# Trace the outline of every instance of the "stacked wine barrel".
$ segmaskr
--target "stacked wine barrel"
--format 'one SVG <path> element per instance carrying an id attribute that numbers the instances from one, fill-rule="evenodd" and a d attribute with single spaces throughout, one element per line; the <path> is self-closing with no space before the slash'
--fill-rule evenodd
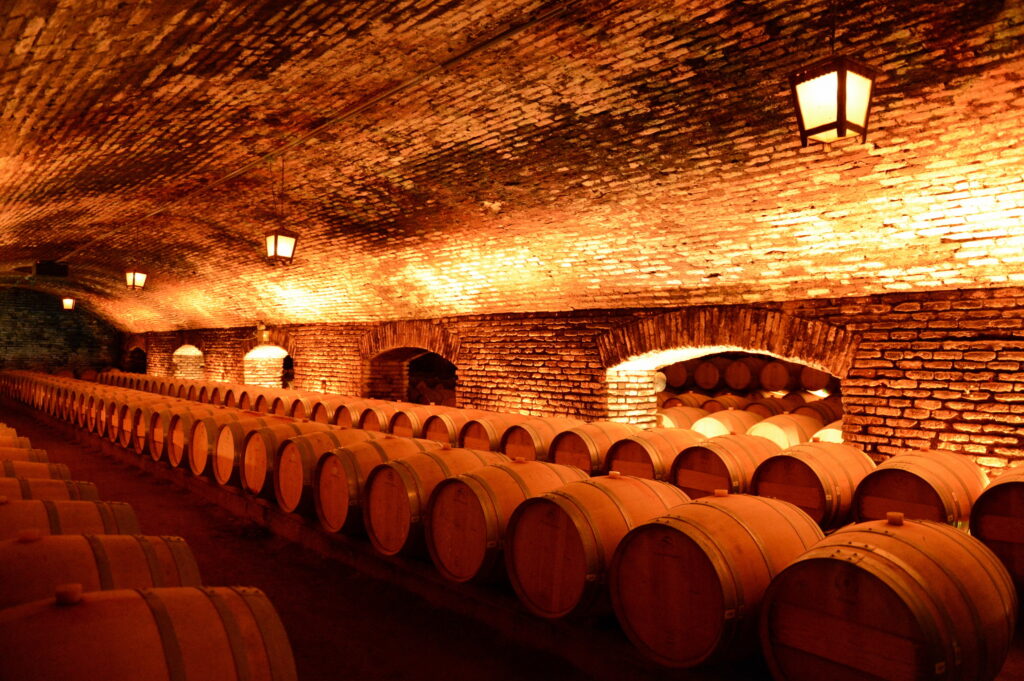
<path id="1" fill-rule="evenodd" d="M 843 678 L 883 678 L 880 660 L 891 654 L 889 634 L 925 640 L 930 658 L 966 679 L 990 679 L 998 671 L 1015 623 L 1016 596 L 1006 570 L 988 550 L 963 532 L 986 480 L 970 460 L 947 452 L 907 452 L 878 467 L 863 451 L 841 441 L 841 403 L 836 397 L 808 401 L 806 395 L 719 394 L 662 409 L 659 427 L 645 429 L 622 423 L 527 416 L 240 386 L 200 386 L 169 379 L 114 374 L 98 384 L 21 372 L 0 373 L 0 384 L 7 393 L 131 450 L 276 504 L 281 512 L 307 514 L 326 532 L 346 534 L 379 554 L 430 560 L 445 579 L 458 583 L 509 582 L 526 611 L 550 619 L 613 612 L 640 653 L 665 666 L 688 667 L 746 654 L 760 645 L 778 679 L 826 678 L 842 665 L 854 670 Z M 997 554 L 1018 567 L 1013 577 L 1024 581 L 1024 557 L 1018 558 L 1013 509 L 1023 506 L 1001 498 L 993 485 L 992 502 L 975 506 L 980 537 L 988 531 Z M 830 556 L 875 548 L 907 566 L 909 576 L 875 579 Z M 791 389 L 802 386 L 790 371 L 743 361 L 745 370 Z M 846 582 L 829 581 L 840 572 L 874 599 L 862 608 L 829 605 L 848 597 Z M 846 629 L 874 640 L 878 655 L 849 656 Z M 952 604 L 943 602 L 947 587 L 932 577 L 940 572 L 971 581 Z M 982 556 L 970 573 L 957 574 L 964 551 Z M 967 634 L 984 641 L 958 657 L 954 649 Z M 881 627 L 878 603 L 899 615 Z M 936 555 L 926 547 L 941 542 L 950 557 Z M 710 364 L 724 376 L 731 365 L 719 360 Z M 1017 493 L 1013 480 L 1006 478 L 1001 493 Z M 816 584 L 817 593 L 801 589 L 804 580 Z M 800 661 L 816 658 L 808 673 Z M 922 664 L 913 654 L 906 665 Z"/>
<path id="2" fill-rule="evenodd" d="M 182 678 L 244 679 L 252 672 L 284 681 L 297 679 L 289 641 L 273 606 L 258 589 L 203 587 L 197 563 L 185 540 L 175 536 L 144 536 L 130 504 L 102 501 L 94 483 L 73 480 L 66 465 L 49 463 L 46 451 L 36 449 L 7 425 L 0 424 L 0 467 L 0 679 L 163 678 L 169 668 L 179 670 Z M 66 389 L 53 392 L 49 408 L 71 420 L 78 420 Z"/>

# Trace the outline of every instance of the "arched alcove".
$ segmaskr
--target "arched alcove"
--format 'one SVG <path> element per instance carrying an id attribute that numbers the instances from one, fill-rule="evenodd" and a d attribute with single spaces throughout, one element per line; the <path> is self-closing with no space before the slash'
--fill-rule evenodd
<path id="1" fill-rule="evenodd" d="M 136 373 L 143 374 L 147 373 L 148 358 L 146 351 L 139 347 L 134 347 L 128 353 L 125 360 L 125 371 L 131 373 Z"/>
<path id="2" fill-rule="evenodd" d="M 367 392 L 369 397 L 426 404 L 456 405 L 457 368 L 454 364 L 438 354 L 422 348 L 405 347 L 390 349 L 370 359 L 368 387 Z"/>
<path id="3" fill-rule="evenodd" d="M 186 344 L 176 349 L 172 355 L 172 361 L 173 377 L 192 380 L 205 380 L 205 359 L 202 351 L 194 345 Z"/>
<path id="4" fill-rule="evenodd" d="M 671 312 L 635 321 L 607 332 L 596 340 L 606 372 L 606 401 L 608 419 L 652 426 L 656 422 L 659 370 L 675 363 L 714 354 L 732 352 L 751 353 L 791 361 L 842 378 L 846 376 L 856 351 L 857 337 L 843 329 L 820 322 L 804 320 L 775 311 L 733 307 L 703 307 Z"/>
<path id="5" fill-rule="evenodd" d="M 285 349 L 279 346 L 266 344 L 256 346 L 246 354 L 243 361 L 244 383 L 250 385 L 277 388 L 283 387 L 285 379 L 285 364 L 291 357 Z"/>

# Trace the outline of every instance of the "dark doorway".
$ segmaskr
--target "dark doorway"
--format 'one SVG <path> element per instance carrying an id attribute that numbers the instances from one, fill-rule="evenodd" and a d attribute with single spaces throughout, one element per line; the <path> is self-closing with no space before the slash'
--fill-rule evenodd
<path id="1" fill-rule="evenodd" d="M 136 373 L 143 374 L 147 373 L 147 353 L 140 348 L 136 347 L 131 350 L 127 356 L 125 370 L 130 373 Z"/>

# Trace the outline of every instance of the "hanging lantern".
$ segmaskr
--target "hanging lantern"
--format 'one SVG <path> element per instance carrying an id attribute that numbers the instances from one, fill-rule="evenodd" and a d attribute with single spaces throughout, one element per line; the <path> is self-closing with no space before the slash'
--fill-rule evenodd
<path id="1" fill-rule="evenodd" d="M 62 298 L 62 306 L 64 310 L 74 310 L 76 303 L 76 298 L 69 298 L 65 297 L 67 298 Z"/>
<path id="2" fill-rule="evenodd" d="M 827 143 L 856 134 L 860 134 L 862 142 L 866 140 L 871 102 L 875 82 L 881 71 L 848 57 L 833 55 L 792 73 L 789 78 L 792 96 L 796 108 L 802 146 L 807 146 L 809 140 Z"/>
<path id="3" fill-rule="evenodd" d="M 298 234 L 292 231 L 282 228 L 276 228 L 265 235 L 267 258 L 272 263 L 290 264 L 293 259 L 298 238 Z"/>
<path id="4" fill-rule="evenodd" d="M 130 270 L 125 272 L 126 284 L 129 289 L 135 290 L 142 289 L 145 285 L 148 276 L 146 273 L 134 270 Z"/>

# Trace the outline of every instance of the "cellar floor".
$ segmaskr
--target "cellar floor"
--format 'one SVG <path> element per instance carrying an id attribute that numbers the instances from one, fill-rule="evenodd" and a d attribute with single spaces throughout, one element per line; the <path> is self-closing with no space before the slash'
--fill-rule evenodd
<path id="1" fill-rule="evenodd" d="M 562 657 L 508 640 L 510 618 L 497 616 L 499 627 L 492 627 L 487 616 L 472 618 L 404 588 L 402 579 L 381 579 L 363 574 L 353 568 L 273 534 L 260 524 L 241 518 L 168 479 L 140 469 L 85 440 L 83 445 L 73 441 L 45 416 L 37 416 L 5 401 L 0 407 L 1 420 L 31 439 L 33 446 L 48 450 L 52 462 L 67 463 L 76 479 L 95 481 L 103 499 L 129 502 L 135 509 L 145 534 L 182 536 L 190 544 L 207 585 L 246 585 L 261 588 L 275 604 L 292 642 L 300 681 L 355 679 L 360 681 L 437 680 L 540 680 L 579 681 L 586 679 L 740 681 L 756 681 L 770 677 L 758 660 L 693 671 L 656 670 L 645 664 L 632 664 L 631 649 L 611 623 L 600 621 L 586 624 L 594 630 L 593 649 L 573 652 L 593 655 L 594 662 L 577 667 Z M 1019 628 L 1013 650 L 998 680 L 1024 681 L 1024 636 Z M 524 627 L 543 626 L 524 615 Z M 579 648 L 578 638 L 565 644 Z"/>

